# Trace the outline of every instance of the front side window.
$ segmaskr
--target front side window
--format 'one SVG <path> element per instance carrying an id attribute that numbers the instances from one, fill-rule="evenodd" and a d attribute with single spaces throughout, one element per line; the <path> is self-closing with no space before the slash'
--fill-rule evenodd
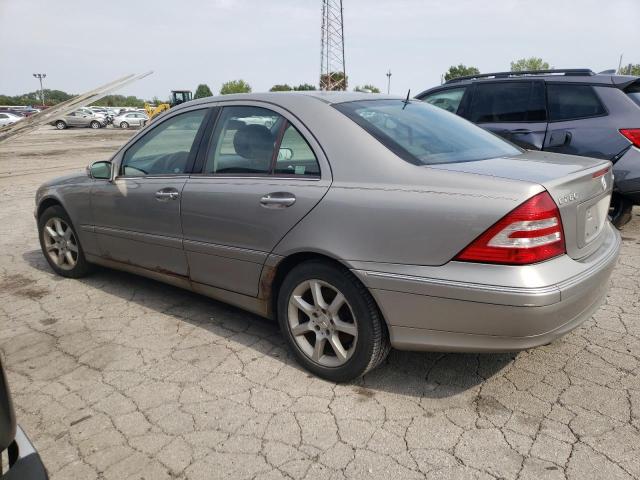
<path id="1" fill-rule="evenodd" d="M 146 134 L 127 150 L 124 156 L 120 174 L 127 176 L 164 175 L 169 174 L 184 174 L 186 170 L 190 154 L 193 149 L 193 143 L 206 114 L 206 109 L 200 109 L 177 115 L 166 120 Z"/>
<path id="2" fill-rule="evenodd" d="M 560 121 L 590 117 L 605 115 L 606 111 L 603 106 L 592 87 L 588 85 L 564 84 L 547 84 L 547 93 L 550 121 Z"/>
<path id="3" fill-rule="evenodd" d="M 546 121 L 546 113 L 544 103 L 544 85 L 540 82 L 493 82 L 491 83 L 481 83 L 477 85 L 473 97 L 469 119 L 475 123 L 488 123 L 540 121 Z"/>
<path id="4" fill-rule="evenodd" d="M 503 156 L 513 156 L 521 154 L 521 150 L 507 142 L 459 117 L 420 101 L 405 102 L 401 100 L 375 100 L 371 101 L 344 102 L 333 106 L 359 125 L 393 152 L 408 162 L 418 165 L 425 165 L 471 161 Z"/>
<path id="5" fill-rule="evenodd" d="M 466 87 L 450 89 L 434 93 L 420 99 L 432 105 L 439 107 L 452 113 L 456 113 L 464 95 Z"/>

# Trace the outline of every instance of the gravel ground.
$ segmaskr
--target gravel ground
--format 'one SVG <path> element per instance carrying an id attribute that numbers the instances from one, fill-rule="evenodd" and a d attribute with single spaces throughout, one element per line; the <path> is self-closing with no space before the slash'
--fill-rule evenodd
<path id="1" fill-rule="evenodd" d="M 226 305 L 175 288 L 127 274 L 102 269 L 79 281 L 53 276 L 39 250 L 33 213 L 33 196 L 38 184 L 54 176 L 80 169 L 92 161 L 106 158 L 133 133 L 111 129 L 56 131 L 47 127 L 28 135 L 0 144 L 1 223 L 0 292 L 0 340 L 19 421 L 39 450 L 54 480 L 130 479 L 295 478 L 390 478 L 619 479 L 640 477 L 640 211 L 623 231 L 624 245 L 606 304 L 586 323 L 561 341 L 523 353 L 493 355 L 392 352 L 386 363 L 357 383 L 340 385 L 316 379 L 298 367 L 284 347 L 276 325 Z"/>

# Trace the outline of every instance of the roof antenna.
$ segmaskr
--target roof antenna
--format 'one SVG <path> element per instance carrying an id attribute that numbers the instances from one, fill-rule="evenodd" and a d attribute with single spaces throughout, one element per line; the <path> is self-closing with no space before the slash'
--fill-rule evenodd
<path id="1" fill-rule="evenodd" d="M 410 96 L 410 89 L 409 89 L 405 100 L 402 102 L 404 103 L 403 110 L 408 105 Z"/>

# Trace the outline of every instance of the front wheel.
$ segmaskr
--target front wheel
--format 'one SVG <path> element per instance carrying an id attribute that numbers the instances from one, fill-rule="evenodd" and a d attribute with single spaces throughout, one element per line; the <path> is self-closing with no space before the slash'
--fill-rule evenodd
<path id="1" fill-rule="evenodd" d="M 346 269 L 321 261 L 310 261 L 295 267 L 286 277 L 279 291 L 277 306 L 277 315 L 281 330 L 298 361 L 311 372 L 325 379 L 337 382 L 348 381 L 361 376 L 381 363 L 390 349 L 386 328 L 374 300 L 364 286 Z"/>
<path id="2" fill-rule="evenodd" d="M 97 121 L 93 121 L 90 123 L 90 127 L 93 129 L 97 129 L 101 128 L 101 124 Z"/>
<path id="3" fill-rule="evenodd" d="M 620 229 L 631 220 L 632 216 L 633 203 L 619 194 L 615 192 L 612 196 L 609 212 L 609 216 L 611 221 L 616 228 Z"/>
<path id="4" fill-rule="evenodd" d="M 53 206 L 46 209 L 40 216 L 38 220 L 39 237 L 42 251 L 51 268 L 59 275 L 71 278 L 79 278 L 86 275 L 90 269 L 90 265 L 86 260 L 76 232 L 73 227 L 71 221 L 63 208 L 59 206 Z"/>
<path id="5" fill-rule="evenodd" d="M 120 123 L 120 128 L 125 129 L 129 128 L 129 124 L 128 123 L 123 121 L 123 122 Z"/>

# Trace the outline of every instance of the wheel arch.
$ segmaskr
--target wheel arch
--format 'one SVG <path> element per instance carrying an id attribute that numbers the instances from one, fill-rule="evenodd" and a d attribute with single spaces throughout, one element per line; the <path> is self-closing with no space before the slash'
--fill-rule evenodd
<path id="1" fill-rule="evenodd" d="M 345 262 L 327 254 L 314 251 L 299 251 L 291 254 L 285 257 L 273 267 L 264 267 L 262 272 L 261 287 L 262 296 L 265 298 L 270 316 L 275 319 L 277 318 L 277 301 L 279 292 L 283 282 L 288 273 L 294 268 L 302 263 L 315 260 L 325 262 L 331 264 L 351 273 L 354 279 L 358 282 L 368 291 L 368 289 L 358 277 L 350 271 L 350 266 Z M 382 309 L 373 295 L 370 295 L 380 315 L 388 329 L 388 325 Z"/>
<path id="2" fill-rule="evenodd" d="M 39 219 L 43 212 L 48 208 L 52 206 L 60 206 L 66 212 L 65 208 L 61 201 L 57 198 L 52 196 L 48 196 L 40 200 L 37 207 L 37 218 Z"/>

